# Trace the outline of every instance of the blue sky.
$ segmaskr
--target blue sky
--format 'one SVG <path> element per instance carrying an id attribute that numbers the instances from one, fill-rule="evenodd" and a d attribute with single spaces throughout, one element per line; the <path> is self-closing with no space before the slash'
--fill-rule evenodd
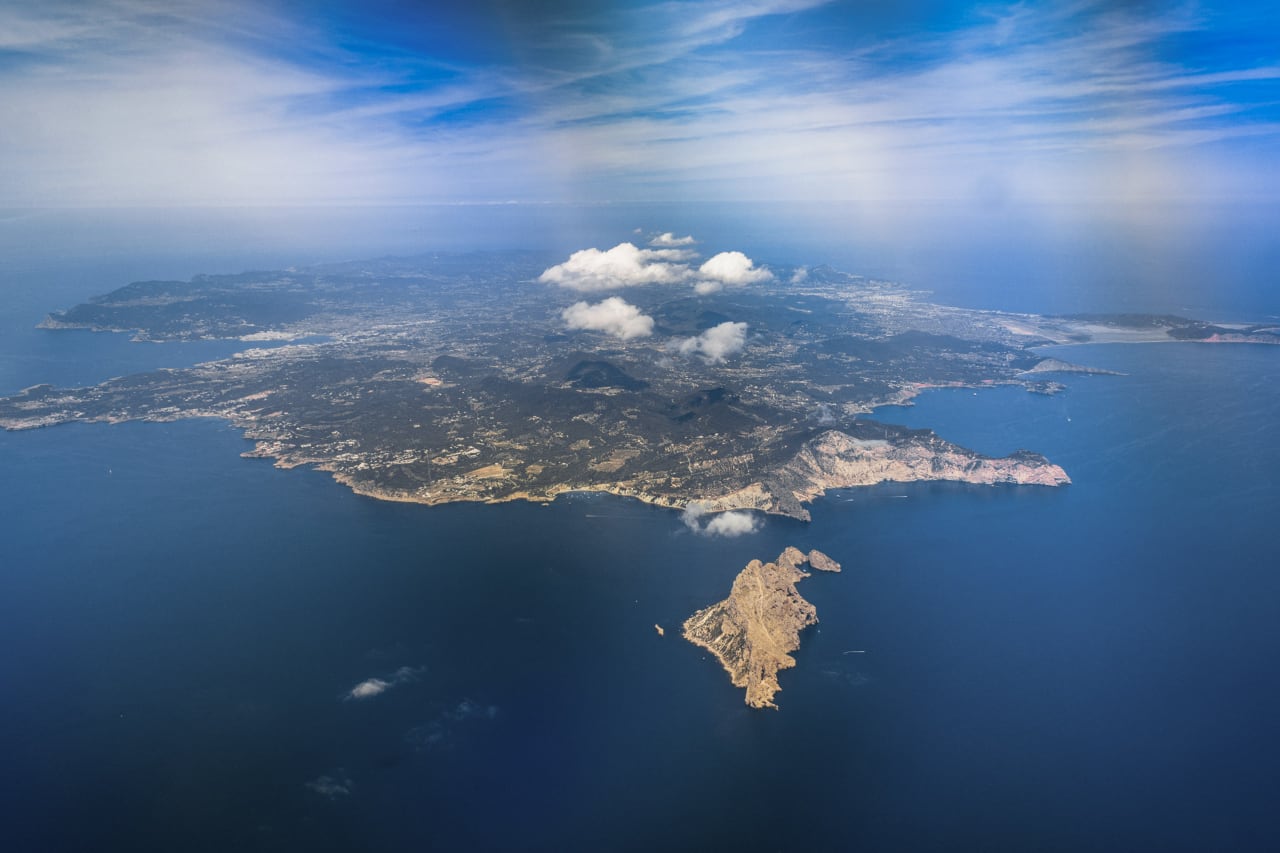
<path id="1" fill-rule="evenodd" d="M 1061 2 L 1057 3 L 849 2 L 754 0 L 750 2 L 476 3 L 461 11 L 452 4 L 330 0 L 259 3 L 129 0 L 0 2 L 0 204 L 9 206 L 799 200 L 1014 202 L 1203 201 L 1271 200 L 1280 196 L 1280 12 L 1270 3 Z"/>

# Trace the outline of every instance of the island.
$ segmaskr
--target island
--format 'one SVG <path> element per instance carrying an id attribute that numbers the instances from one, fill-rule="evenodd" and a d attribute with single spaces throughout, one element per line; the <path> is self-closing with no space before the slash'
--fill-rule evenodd
<path id="1" fill-rule="evenodd" d="M 711 652 L 729 674 L 733 686 L 745 688 L 745 703 L 752 708 L 778 708 L 772 699 L 780 689 L 776 673 L 795 666 L 795 659 L 789 654 L 799 648 L 801 630 L 819 621 L 814 606 L 797 592 L 796 583 L 810 575 L 801 569 L 805 564 L 813 565 L 812 559 L 795 547 L 788 547 L 772 562 L 751 561 L 736 578 L 726 599 L 696 612 L 683 623 L 683 635 L 686 640 Z M 814 551 L 824 566 L 838 565 L 820 552 Z"/>
<path id="2" fill-rule="evenodd" d="M 807 558 L 810 567 L 818 571 L 837 573 L 842 571 L 841 564 L 819 550 L 814 549 L 809 551 Z"/>
<path id="3" fill-rule="evenodd" d="M 246 348 L 232 357 L 191 367 L 128 375 L 80 389 L 38 385 L 0 399 L 0 427 L 18 430 L 69 423 L 216 418 L 232 423 L 253 443 L 244 456 L 269 459 L 280 468 L 315 466 L 363 496 L 414 503 L 548 501 L 568 492 L 606 492 L 672 508 L 700 507 L 703 512 L 751 511 L 809 519 L 808 504 L 828 491 L 885 482 L 944 480 L 987 486 L 1060 486 L 1071 482 L 1064 469 L 1029 449 L 994 459 L 950 442 L 930 431 L 883 424 L 867 416 L 881 405 L 905 405 L 928 388 L 1012 386 L 1054 394 L 1065 387 L 1055 378 L 1101 371 L 1038 353 L 1040 346 L 1102 340 L 1280 342 L 1280 328 L 1230 327 L 1162 315 L 1048 317 L 942 306 L 909 289 L 824 267 L 757 267 L 747 258 L 733 282 L 700 281 L 689 249 L 630 249 L 642 281 L 570 274 L 583 264 L 537 253 L 438 254 L 169 281 L 138 281 L 45 318 L 45 328 L 130 332 L 141 341 L 236 339 Z"/>

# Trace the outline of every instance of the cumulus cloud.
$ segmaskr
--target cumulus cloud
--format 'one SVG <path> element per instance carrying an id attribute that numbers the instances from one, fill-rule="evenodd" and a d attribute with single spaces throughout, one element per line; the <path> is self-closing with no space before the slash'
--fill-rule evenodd
<path id="1" fill-rule="evenodd" d="M 635 306 L 618 297 L 610 297 L 594 305 L 581 300 L 562 311 L 562 319 L 570 329 L 601 331 L 623 340 L 649 336 L 653 331 L 654 319 L 644 314 Z"/>
<path id="2" fill-rule="evenodd" d="M 416 680 L 423 670 L 423 667 L 415 667 L 403 666 L 385 678 L 375 677 L 367 679 L 359 683 L 346 693 L 344 698 L 348 700 L 366 700 L 377 696 L 397 686 Z"/>
<path id="3" fill-rule="evenodd" d="M 731 251 L 718 253 L 702 264 L 697 274 L 699 280 L 695 286 L 695 291 L 700 294 L 715 292 L 725 286 L 738 286 L 765 281 L 772 280 L 773 276 L 768 269 L 756 267 L 751 259 L 742 252 Z"/>
<path id="4" fill-rule="evenodd" d="M 645 249 L 646 255 L 650 258 L 656 260 L 679 262 L 686 262 L 694 260 L 698 257 L 698 253 L 694 249 L 680 248 Z"/>
<path id="5" fill-rule="evenodd" d="M 738 353 L 744 348 L 748 323 L 731 321 L 719 324 L 694 337 L 683 339 L 676 344 L 676 348 L 679 353 L 686 356 L 698 355 L 713 364 L 722 362 L 728 356 Z"/>
<path id="6" fill-rule="evenodd" d="M 624 242 L 606 251 L 590 248 L 574 252 L 567 261 L 549 268 L 540 275 L 538 281 L 584 292 L 616 289 L 629 286 L 651 284 L 672 284 L 686 281 L 692 274 L 688 266 L 673 261 L 684 260 L 683 253 L 678 257 L 671 254 L 673 250 L 669 248 L 651 250 L 641 249 L 629 242 Z"/>
<path id="7" fill-rule="evenodd" d="M 650 246 L 661 248 L 677 248 L 691 246 L 695 244 L 696 240 L 691 236 L 678 237 L 672 232 L 665 232 L 648 241 Z"/>
<path id="8" fill-rule="evenodd" d="M 758 516 L 747 511 L 732 511 L 717 513 L 704 523 L 703 518 L 708 515 L 707 509 L 699 503 L 690 503 L 682 513 L 681 520 L 690 530 L 700 535 L 709 536 L 734 537 L 756 532 L 762 526 Z"/>
<path id="9" fill-rule="evenodd" d="M 701 531 L 706 535 L 732 537 L 754 532 L 759 529 L 760 524 L 758 519 L 751 513 L 743 511 L 732 511 L 715 515 Z"/>
<path id="10" fill-rule="evenodd" d="M 774 276 L 767 268 L 757 267 L 752 259 L 738 251 L 720 252 L 695 269 L 690 265 L 699 255 L 692 247 L 696 241 L 690 236 L 679 237 L 671 232 L 665 232 L 649 240 L 649 248 L 640 248 L 627 241 L 606 251 L 590 248 L 575 252 L 564 262 L 548 268 L 540 274 L 537 281 L 583 292 L 595 292 L 649 284 L 674 284 L 693 280 L 696 294 L 708 294 L 725 288 L 773 280 Z"/>
<path id="11" fill-rule="evenodd" d="M 307 788 L 329 799 L 336 799 L 341 796 L 347 796 L 351 794 L 354 787 L 353 783 L 344 771 L 340 769 L 331 774 L 323 775 L 304 784 Z"/>
<path id="12" fill-rule="evenodd" d="M 802 266 L 795 269 L 790 279 L 790 283 L 797 284 L 804 282 L 808 277 L 808 271 L 807 267 Z"/>

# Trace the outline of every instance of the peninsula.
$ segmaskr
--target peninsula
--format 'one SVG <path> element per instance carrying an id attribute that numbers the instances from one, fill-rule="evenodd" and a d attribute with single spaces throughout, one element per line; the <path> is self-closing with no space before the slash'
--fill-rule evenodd
<path id="1" fill-rule="evenodd" d="M 363 496 L 416 503 L 549 501 L 566 492 L 598 490 L 677 509 L 696 503 L 707 512 L 750 510 L 808 519 L 807 504 L 829 490 L 892 481 L 946 480 L 989 486 L 1057 486 L 1070 482 L 1064 469 L 1028 449 L 994 459 L 946 441 L 932 432 L 882 424 L 866 417 L 879 405 L 905 405 L 927 388 L 1013 386 L 1044 394 L 1062 390 L 1061 378 L 1097 370 L 1038 353 L 1041 345 L 1116 339 L 1277 342 L 1280 328 L 1226 327 L 1161 315 L 1048 317 L 950 307 L 929 302 L 919 292 L 827 268 L 749 267 L 748 282 L 698 282 L 695 268 L 674 263 L 694 249 L 638 250 L 639 273 L 627 279 L 613 267 L 585 279 L 571 277 L 572 265 L 535 252 L 438 255 L 131 284 L 46 318 L 45 328 L 132 332 L 139 340 L 237 339 L 246 347 L 233 357 L 189 367 L 123 376 L 86 388 L 35 386 L 0 400 L 0 427 L 15 430 L 69 423 L 209 417 L 229 421 L 254 443 L 243 455 L 271 459 L 277 467 L 316 466 Z"/>

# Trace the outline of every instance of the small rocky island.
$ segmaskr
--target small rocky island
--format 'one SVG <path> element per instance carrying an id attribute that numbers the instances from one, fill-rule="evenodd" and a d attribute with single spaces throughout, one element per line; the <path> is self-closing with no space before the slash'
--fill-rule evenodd
<path id="1" fill-rule="evenodd" d="M 753 708 L 778 707 L 771 699 L 780 688 L 777 678 L 778 671 L 796 666 L 790 653 L 799 648 L 799 632 L 818 621 L 815 607 L 798 593 L 796 583 L 810 575 L 801 568 L 807 564 L 816 570 L 838 572 L 841 565 L 816 549 L 807 555 L 793 547 L 787 547 L 774 562 L 751 561 L 735 580 L 728 598 L 699 611 L 683 623 L 683 635 L 687 640 L 712 652 L 728 672 L 734 685 L 746 689 L 745 703 Z"/>
<path id="2" fill-rule="evenodd" d="M 841 564 L 822 552 L 815 549 L 810 551 L 807 557 L 810 567 L 818 571 L 837 573 L 841 572 L 842 568 Z"/>

